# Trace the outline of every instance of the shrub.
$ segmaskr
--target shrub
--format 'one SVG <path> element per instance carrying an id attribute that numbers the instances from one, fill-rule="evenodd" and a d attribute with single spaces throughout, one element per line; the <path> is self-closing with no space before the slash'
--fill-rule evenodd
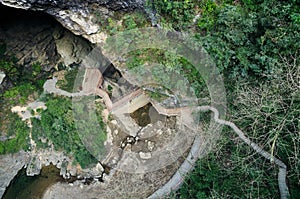
<path id="1" fill-rule="evenodd" d="M 191 26 L 192 22 L 193 17 L 194 19 L 195 13 L 195 5 L 193 1 L 187 0 L 178 1 L 168 0 L 160 1 L 162 0 L 154 0 L 150 2 L 149 1 L 148 5 L 151 6 L 151 2 L 154 7 L 154 8 L 163 19 L 159 19 L 163 22 L 171 24 L 172 27 L 176 30 L 182 30 L 186 29 Z"/>
<path id="2" fill-rule="evenodd" d="M 33 138 L 36 142 L 40 143 L 41 148 L 45 146 L 40 142 L 39 138 L 46 138 L 50 140 L 56 150 L 63 150 L 68 154 L 73 156 L 78 163 L 84 168 L 90 164 L 98 162 L 90 153 L 82 142 L 82 137 L 79 136 L 78 131 L 81 128 L 74 125 L 81 125 L 80 121 L 76 121 L 74 117 L 73 118 L 72 104 L 70 99 L 65 98 L 46 96 L 46 103 L 47 109 L 41 113 L 41 120 L 34 120 L 32 132 Z M 97 132 L 93 127 L 88 119 L 84 121 L 84 126 L 86 129 L 90 129 L 90 133 Z M 99 144 L 104 142 L 106 139 L 106 135 L 101 133 L 99 140 Z M 105 126 L 102 120 L 99 116 L 94 122 L 100 123 L 100 125 Z"/>
<path id="3" fill-rule="evenodd" d="M 26 150 L 28 150 L 29 146 L 29 142 L 28 138 L 29 134 L 29 128 L 26 123 L 19 118 L 18 115 L 10 113 L 8 123 L 4 124 L 7 126 L 7 136 L 14 136 L 14 137 L 10 139 L 3 142 L 0 142 L 0 154 L 14 153 L 20 151 L 21 149 Z"/>

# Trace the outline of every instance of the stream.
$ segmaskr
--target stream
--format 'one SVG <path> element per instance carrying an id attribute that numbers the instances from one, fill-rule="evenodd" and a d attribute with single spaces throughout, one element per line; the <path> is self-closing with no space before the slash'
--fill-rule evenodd
<path id="1" fill-rule="evenodd" d="M 43 195 L 47 188 L 56 183 L 57 182 L 62 182 L 64 181 L 63 177 L 59 175 L 60 171 L 60 170 L 53 165 L 52 164 L 48 166 L 44 166 L 41 171 L 40 175 L 32 176 L 27 176 L 26 173 L 26 168 L 21 169 L 15 177 L 7 188 L 2 198 L 3 199 L 38 199 L 42 198 Z"/>

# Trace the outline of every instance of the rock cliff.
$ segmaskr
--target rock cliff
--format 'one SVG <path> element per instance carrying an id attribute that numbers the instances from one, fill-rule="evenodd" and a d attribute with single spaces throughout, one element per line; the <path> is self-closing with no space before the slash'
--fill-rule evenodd
<path id="1" fill-rule="evenodd" d="M 49 14 L 57 19 L 63 26 L 72 31 L 75 35 L 80 35 L 88 39 L 93 43 L 99 43 L 102 37 L 99 25 L 97 22 L 97 16 L 101 16 L 101 19 L 104 19 L 112 14 L 113 12 L 122 10 L 123 11 L 129 11 L 135 9 L 140 9 L 144 6 L 145 0 L 75 0 L 71 1 L 67 0 L 24 0 L 20 1 L 16 0 L 0 0 L 3 5 L 22 9 L 38 11 L 42 11 Z"/>

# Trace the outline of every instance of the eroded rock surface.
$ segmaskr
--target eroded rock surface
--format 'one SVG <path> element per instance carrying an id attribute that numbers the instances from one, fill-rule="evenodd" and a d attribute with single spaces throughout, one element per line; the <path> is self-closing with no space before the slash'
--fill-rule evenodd
<path id="1" fill-rule="evenodd" d="M 66 66 L 74 65 L 79 65 L 82 60 L 91 51 L 91 46 L 89 42 L 82 38 L 76 36 L 70 32 L 62 28 L 56 28 L 54 32 L 53 33 L 54 41 L 56 45 L 56 49 L 58 53 L 61 57 L 61 59 Z"/>
<path id="2" fill-rule="evenodd" d="M 48 71 L 56 65 L 59 61 L 60 57 L 56 50 L 56 48 L 52 34 L 54 29 L 53 24 L 54 20 L 48 17 L 40 18 L 35 18 L 34 16 L 26 15 L 23 16 L 23 13 L 19 13 L 20 17 L 19 18 L 3 20 L 0 16 L 1 21 L 0 28 L 0 42 L 4 42 L 6 45 L 6 54 L 15 57 L 17 61 L 17 63 L 25 67 L 25 68 L 37 62 L 42 63 L 44 70 Z M 13 15 L 8 15 L 9 17 Z M 35 15 L 38 17 L 40 15 Z"/>
<path id="3" fill-rule="evenodd" d="M 117 171 L 110 175 L 113 176 L 105 176 L 104 179 L 105 183 L 95 182 L 89 186 L 83 185 L 77 182 L 73 184 L 66 184 L 58 183 L 49 188 L 42 198 L 47 199 L 53 198 L 60 199 L 73 199 L 75 195 L 77 199 L 78 198 L 95 198 L 108 199 L 115 198 L 119 199 L 138 198 L 144 199 L 158 188 L 167 182 L 172 174 L 178 169 L 180 163 L 178 163 L 153 172 L 137 174 L 128 173 Z"/>
<path id="4" fill-rule="evenodd" d="M 9 184 L 10 182 L 15 176 L 21 168 L 25 166 L 28 161 L 29 156 L 28 155 L 26 152 L 22 151 L 20 152 L 15 154 L 1 155 L 0 158 L 0 199 L 4 193 L 6 188 Z"/>
<path id="5" fill-rule="evenodd" d="M 33 64 L 38 62 L 42 65 L 44 70 L 48 71 L 53 68 L 57 67 L 60 62 L 67 66 L 74 64 L 79 64 L 84 57 L 91 51 L 91 44 L 83 38 L 76 36 L 69 31 L 65 29 L 53 18 L 49 15 L 30 11 L 27 15 L 26 11 L 16 11 L 16 16 L 13 16 L 14 9 L 9 8 L 6 10 L 1 5 L 0 11 L 6 13 L 5 17 L 4 14 L 0 16 L 1 21 L 0 26 L 0 44 L 3 43 L 6 45 L 6 54 L 15 57 L 18 63 L 26 68 Z"/>
<path id="6" fill-rule="evenodd" d="M 4 5 L 16 8 L 19 8 L 29 10 L 37 10 L 45 12 L 53 16 L 64 26 L 70 30 L 75 34 L 83 36 L 87 38 L 94 43 L 98 43 L 100 40 L 105 39 L 105 35 L 101 34 L 99 24 L 97 24 L 97 16 L 100 16 L 101 19 L 105 19 L 109 16 L 111 16 L 114 11 L 125 10 L 125 11 L 132 10 L 138 8 L 142 8 L 146 0 L 86 0 L 77 0 L 73 1 L 65 0 L 25 0 L 21 1 L 15 0 L 1 0 L 0 2 Z"/>

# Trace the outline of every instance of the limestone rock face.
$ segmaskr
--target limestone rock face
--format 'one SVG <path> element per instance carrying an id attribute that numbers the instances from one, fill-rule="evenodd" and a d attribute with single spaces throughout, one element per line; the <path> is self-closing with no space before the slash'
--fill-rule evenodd
<path id="1" fill-rule="evenodd" d="M 76 36 L 69 31 L 65 31 L 67 30 L 61 28 L 57 28 L 54 32 L 53 35 L 56 46 L 57 53 L 61 56 L 61 61 L 67 66 L 74 65 L 72 64 L 76 64 L 78 65 L 88 54 L 92 49 L 90 43 L 81 37 Z"/>
<path id="2" fill-rule="evenodd" d="M 1 3 L 8 6 L 25 9 L 46 10 L 50 8 L 57 8 L 64 9 L 73 7 L 74 8 L 82 8 L 86 6 L 91 4 L 96 3 L 99 5 L 106 7 L 112 10 L 130 9 L 139 7 L 143 5 L 144 4 L 144 0 L 72 0 L 74 1 L 66 0 L 21 0 L 23 1 L 17 0 L 1 0 Z"/>
<path id="3" fill-rule="evenodd" d="M 0 199 L 4 193 L 6 188 L 9 184 L 10 182 L 15 176 L 21 168 L 25 166 L 28 161 L 28 155 L 26 152 L 22 151 L 20 152 L 15 154 L 1 155 L 0 158 Z"/>
<path id="4" fill-rule="evenodd" d="M 21 0 L 23 1 L 15 0 L 0 0 L 2 4 L 7 6 L 29 10 L 37 10 L 45 12 L 53 16 L 65 27 L 73 32 L 74 34 L 82 36 L 89 39 L 93 43 L 98 43 L 99 38 L 104 36 L 100 34 L 99 27 L 96 17 L 100 15 L 102 19 L 108 17 L 112 12 L 122 10 L 127 11 L 138 8 L 142 8 L 146 0 L 71 0 Z"/>
<path id="5" fill-rule="evenodd" d="M 42 67 L 44 71 L 49 71 L 57 67 L 62 63 L 66 66 L 70 66 L 74 64 L 79 64 L 82 60 L 91 50 L 91 46 L 90 42 L 83 38 L 74 34 L 60 25 L 55 19 L 46 13 L 22 10 L 20 9 L 5 8 L 1 5 L 0 10 L 1 13 L 0 18 L 0 45 L 5 43 L 5 56 L 14 57 L 17 63 L 26 69 L 30 67 L 32 64 L 39 63 Z M 3 72 L 5 72 L 0 70 L 0 91 L 10 86 Z"/>
<path id="6" fill-rule="evenodd" d="M 21 65 L 26 69 L 36 62 L 40 63 L 43 68 L 43 70 L 48 71 L 52 68 L 56 66 L 60 60 L 60 56 L 57 52 L 55 43 L 52 35 L 55 29 L 63 29 L 59 23 L 52 17 L 44 13 L 39 12 L 29 11 L 18 9 L 13 9 L 8 7 L 0 6 L 0 45 L 4 45 L 4 55 L 8 55 L 10 57 L 14 57 L 17 64 Z"/>

